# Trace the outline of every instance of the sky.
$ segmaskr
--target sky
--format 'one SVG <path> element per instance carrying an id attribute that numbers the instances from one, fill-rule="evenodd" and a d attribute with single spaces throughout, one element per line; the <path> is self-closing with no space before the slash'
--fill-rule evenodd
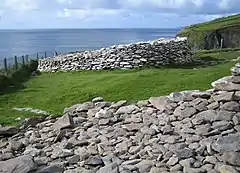
<path id="1" fill-rule="evenodd" d="M 211 20 L 216 18 L 233 14 L 240 13 L 240 0 L 0 0 L 0 29 L 32 29 L 55 28 L 176 28 Z"/>

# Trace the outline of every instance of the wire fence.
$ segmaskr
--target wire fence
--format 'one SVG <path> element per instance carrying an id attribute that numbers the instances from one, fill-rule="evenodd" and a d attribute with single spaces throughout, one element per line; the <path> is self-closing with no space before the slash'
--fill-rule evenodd
<path id="1" fill-rule="evenodd" d="M 53 51 L 47 51 L 43 52 L 39 52 L 34 54 L 28 54 L 20 56 L 15 56 L 7 58 L 0 59 L 0 73 L 4 73 L 4 74 L 9 72 L 9 71 L 13 72 L 19 69 L 22 65 L 26 65 L 32 60 L 36 60 L 46 58 L 51 58 L 59 54 L 59 52 Z"/>

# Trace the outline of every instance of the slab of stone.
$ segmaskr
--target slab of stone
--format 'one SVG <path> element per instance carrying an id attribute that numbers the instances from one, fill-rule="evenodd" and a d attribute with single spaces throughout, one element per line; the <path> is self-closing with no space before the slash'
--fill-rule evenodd
<path id="1" fill-rule="evenodd" d="M 97 156 L 90 156 L 85 162 L 86 165 L 95 166 L 100 166 L 104 164 L 104 163 L 101 157 Z"/>
<path id="2" fill-rule="evenodd" d="M 166 105 L 171 104 L 169 103 L 173 103 L 172 102 L 169 98 L 165 96 L 160 96 L 162 97 L 151 97 L 149 100 L 149 101 L 151 104 L 152 105 L 156 108 L 161 111 L 164 111 L 166 109 Z"/>
<path id="3" fill-rule="evenodd" d="M 139 108 L 137 106 L 133 105 L 126 105 L 128 106 L 123 106 L 118 109 L 116 113 L 117 115 L 120 114 L 130 114 L 134 111 L 139 110 Z"/>
<path id="4" fill-rule="evenodd" d="M 18 133 L 19 130 L 15 127 L 13 126 L 3 126 L 5 127 L 0 127 L 0 136 L 7 136 L 5 137 L 9 136 L 12 136 Z"/>
<path id="5" fill-rule="evenodd" d="M 119 169 L 118 164 L 114 162 L 114 163 L 109 164 L 99 169 L 96 173 L 119 173 Z"/>
<path id="6" fill-rule="evenodd" d="M 38 170 L 38 171 L 35 172 L 37 173 L 63 173 L 64 171 L 64 169 L 58 165 L 49 165 L 51 166 L 47 166 L 43 168 Z"/>
<path id="7" fill-rule="evenodd" d="M 212 148 L 216 151 L 221 152 L 219 153 L 228 152 L 235 152 L 240 151 L 240 133 L 238 132 L 239 133 L 231 134 L 230 134 L 226 136 L 219 136 L 216 141 L 212 144 Z"/>
<path id="8" fill-rule="evenodd" d="M 232 102 L 228 102 L 220 106 L 220 109 L 224 110 L 229 111 L 239 112 L 240 111 L 240 107 L 239 103 L 238 103 L 234 101 L 230 101 Z"/>
<path id="9" fill-rule="evenodd" d="M 221 158 L 224 162 L 229 164 L 233 166 L 237 166 L 240 167 L 240 153 L 238 152 L 224 152 L 222 156 L 221 157 Z"/>
<path id="10" fill-rule="evenodd" d="M 0 172 L 3 173 L 28 173 L 37 169 L 37 165 L 33 162 L 33 158 L 31 156 L 27 155 L 23 156 L 22 156 L 7 160 L 8 161 L 0 161 Z"/>
<path id="11" fill-rule="evenodd" d="M 217 95 L 213 95 L 212 98 L 214 101 L 218 102 L 222 102 L 231 101 L 233 98 L 234 92 L 228 92 L 224 91 L 226 92 L 219 92 L 221 93 Z"/>
<path id="12" fill-rule="evenodd" d="M 73 119 L 71 115 L 67 114 L 64 115 L 57 120 L 53 125 L 53 128 L 56 130 L 60 130 L 65 128 L 69 128 L 74 126 Z"/>

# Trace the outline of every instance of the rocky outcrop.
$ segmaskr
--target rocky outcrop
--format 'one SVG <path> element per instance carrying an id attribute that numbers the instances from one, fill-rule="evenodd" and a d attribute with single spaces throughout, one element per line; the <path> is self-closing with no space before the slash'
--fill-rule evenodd
<path id="1" fill-rule="evenodd" d="M 111 47 L 93 51 L 87 51 L 76 53 L 72 53 L 60 56 L 53 58 L 40 59 L 38 65 L 38 70 L 48 72 L 64 71 L 81 70 L 90 70 L 113 69 L 127 69 L 143 67 L 149 66 L 152 67 L 175 64 L 180 65 L 190 63 L 192 60 L 192 54 L 187 42 L 187 38 L 176 38 L 174 39 L 163 39 L 146 42 L 142 42 L 131 44 L 125 45 L 111 46 Z"/>
<path id="2" fill-rule="evenodd" d="M 235 48 L 240 47 L 240 26 L 233 26 L 235 27 L 230 27 L 219 29 L 215 31 L 207 32 L 205 37 L 204 39 L 205 43 L 203 48 L 202 46 L 202 49 L 217 49 L 222 47 L 223 48 Z"/>
<path id="3" fill-rule="evenodd" d="M 203 50 L 219 49 L 224 48 L 239 48 L 240 46 L 240 25 L 235 25 L 237 26 L 230 26 L 212 30 L 200 31 L 194 28 L 188 28 L 184 29 L 177 34 L 178 37 L 187 37 L 190 47 L 194 49 Z"/>
<path id="4" fill-rule="evenodd" d="M 75 105 L 64 109 L 64 115 L 58 118 L 50 117 L 28 120 L 28 124 L 24 126 L 25 128 L 18 133 L 13 127 L 6 127 L 0 129 L 3 136 L 0 140 L 0 173 L 7 173 L 24 172 L 41 173 L 137 173 L 239 173 L 240 171 L 240 63 L 231 69 L 233 76 L 219 80 L 213 83 L 213 89 L 205 91 L 186 91 L 173 93 L 168 96 L 155 97 L 132 104 L 127 104 L 127 101 L 120 101 L 116 103 L 104 101 L 101 97 L 96 98 L 91 101 L 84 103 Z"/>

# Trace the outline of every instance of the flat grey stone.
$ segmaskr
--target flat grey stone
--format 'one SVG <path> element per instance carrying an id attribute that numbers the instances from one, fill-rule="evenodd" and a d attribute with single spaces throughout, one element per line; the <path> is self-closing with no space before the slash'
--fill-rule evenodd
<path id="1" fill-rule="evenodd" d="M 234 112 L 227 111 L 221 110 L 217 112 L 217 115 L 215 121 L 231 121 L 234 114 Z"/>
<path id="2" fill-rule="evenodd" d="M 232 123 L 228 121 L 220 121 L 218 122 L 214 122 L 212 126 L 212 129 L 217 129 L 221 131 L 224 131 L 230 129 L 232 127 Z"/>
<path id="3" fill-rule="evenodd" d="M 149 101 L 151 104 L 152 105 L 159 110 L 162 111 L 166 109 L 166 105 L 171 104 L 169 103 L 173 103 L 172 102 L 168 97 L 164 96 L 160 97 L 151 97 L 149 100 Z"/>
<path id="4" fill-rule="evenodd" d="M 67 163 L 71 164 L 75 164 L 79 162 L 80 160 L 80 156 L 79 155 L 76 155 L 72 156 L 67 159 Z"/>
<path id="5" fill-rule="evenodd" d="M 148 105 L 149 103 L 149 101 L 147 100 L 140 100 L 142 101 L 138 101 L 137 104 L 138 107 L 143 107 Z"/>
<path id="6" fill-rule="evenodd" d="M 217 90 L 224 91 L 239 91 L 240 89 L 240 84 L 236 84 L 231 82 L 223 82 L 221 83 L 216 83 L 215 87 L 213 87 Z"/>
<path id="7" fill-rule="evenodd" d="M 240 111 L 240 107 L 239 103 L 232 101 L 230 102 L 228 102 L 220 106 L 220 109 L 227 111 L 231 111 L 238 112 Z"/>
<path id="8" fill-rule="evenodd" d="M 119 173 L 119 168 L 117 163 L 112 163 L 110 164 L 105 166 L 99 169 L 96 173 Z"/>
<path id="9" fill-rule="evenodd" d="M 180 150 L 179 150 L 175 152 L 176 156 L 177 157 L 181 159 L 185 159 L 189 158 L 193 156 L 193 151 L 191 149 L 185 148 Z"/>
<path id="10" fill-rule="evenodd" d="M 14 140 L 11 140 L 9 144 L 11 149 L 11 150 L 15 151 L 19 151 L 19 150 L 23 149 L 24 146 L 22 142 Z"/>
<path id="11" fill-rule="evenodd" d="M 217 170 L 219 173 L 238 173 L 238 172 L 234 167 L 227 165 L 222 165 L 218 167 Z"/>
<path id="12" fill-rule="evenodd" d="M 204 91 L 196 91 L 192 93 L 191 96 L 195 97 L 206 98 L 210 98 L 211 94 L 210 92 Z"/>
<path id="13" fill-rule="evenodd" d="M 196 161 L 192 158 L 188 158 L 190 159 L 186 159 L 179 161 L 180 165 L 184 167 L 184 168 L 188 168 L 192 167 L 192 164 Z"/>
<path id="14" fill-rule="evenodd" d="M 101 157 L 97 156 L 91 156 L 86 160 L 85 164 L 87 165 L 94 166 L 99 166 L 104 164 L 104 163 Z"/>
<path id="15" fill-rule="evenodd" d="M 73 127 L 74 125 L 72 116 L 71 116 L 67 114 L 64 115 L 57 120 L 53 125 L 53 128 L 56 130 L 60 130 L 66 128 Z"/>
<path id="16" fill-rule="evenodd" d="M 128 106 L 123 106 L 118 109 L 116 113 L 117 115 L 120 114 L 129 114 L 133 112 L 134 111 L 139 110 L 139 109 L 137 106 L 133 105 L 126 105 Z"/>
<path id="17" fill-rule="evenodd" d="M 148 135 L 152 135 L 156 134 L 156 131 L 153 129 L 146 126 L 142 127 L 140 130 L 143 134 Z"/>
<path id="18" fill-rule="evenodd" d="M 0 127 L 0 136 L 12 136 L 18 133 L 19 130 L 15 127 L 13 126 L 3 126 L 5 127 Z"/>
<path id="19" fill-rule="evenodd" d="M 109 119 L 103 119 L 99 120 L 99 125 L 106 125 L 110 122 Z"/>
<path id="20" fill-rule="evenodd" d="M 137 131 L 142 128 L 143 124 L 137 123 L 130 123 L 132 124 L 128 124 L 122 125 L 122 128 L 127 130 L 130 131 Z"/>
<path id="21" fill-rule="evenodd" d="M 240 153 L 238 152 L 224 152 L 221 158 L 224 160 L 222 161 L 229 163 L 231 165 L 236 166 L 240 166 Z"/>
<path id="22" fill-rule="evenodd" d="M 24 155 L 26 156 L 22 156 L 7 160 L 8 161 L 0 161 L 0 172 L 3 173 L 28 173 L 37 169 L 37 167 L 35 163 L 33 161 L 32 157 L 28 155 Z"/>
<path id="23" fill-rule="evenodd" d="M 170 172 L 182 171 L 183 167 L 179 164 L 174 165 L 176 166 L 171 166 L 170 168 Z M 157 171 L 156 173 L 158 173 Z"/>
<path id="24" fill-rule="evenodd" d="M 64 171 L 64 169 L 58 165 L 49 165 L 51 166 L 47 166 L 35 172 L 38 173 L 63 173 Z"/>
<path id="25" fill-rule="evenodd" d="M 118 101 L 118 102 L 113 104 L 113 105 L 110 106 L 110 108 L 114 108 L 118 109 L 118 108 L 123 106 L 128 102 L 125 100 L 121 100 L 123 101 Z"/>
<path id="26" fill-rule="evenodd" d="M 143 160 L 141 159 L 136 159 L 132 160 L 128 160 L 123 162 L 122 165 L 135 165 Z"/>
<path id="27" fill-rule="evenodd" d="M 213 94 L 212 99 L 217 102 L 222 102 L 231 101 L 233 97 L 234 92 L 221 92 L 221 93 L 217 95 L 214 95 Z"/>
<path id="28" fill-rule="evenodd" d="M 151 160 L 144 160 L 135 165 L 138 169 L 140 173 L 144 173 L 149 172 L 154 165 L 154 162 Z"/>
<path id="29" fill-rule="evenodd" d="M 213 110 L 218 108 L 219 107 L 219 103 L 218 102 L 214 102 L 210 104 L 206 107 L 210 110 Z"/>
<path id="30" fill-rule="evenodd" d="M 239 84 L 240 82 L 240 76 L 232 76 L 231 80 L 232 80 L 233 83 Z"/>
<path id="31" fill-rule="evenodd" d="M 89 110 L 94 108 L 94 103 L 92 102 L 86 102 L 82 104 L 78 104 L 75 106 L 75 110 L 80 113 L 81 112 L 87 112 Z"/>
<path id="32" fill-rule="evenodd" d="M 72 150 L 67 149 L 63 149 L 57 148 L 52 152 L 52 154 L 51 158 L 55 158 L 53 159 L 58 158 L 64 158 L 70 156 L 72 156 L 74 154 Z"/>
<path id="33" fill-rule="evenodd" d="M 82 161 L 88 159 L 91 155 L 89 151 L 84 147 L 81 147 L 77 148 L 74 152 L 74 154 L 80 156 L 80 160 Z"/>
<path id="34" fill-rule="evenodd" d="M 193 115 L 197 112 L 196 109 L 195 109 L 192 107 L 187 107 L 186 109 L 180 110 L 177 112 L 176 113 L 176 109 L 174 113 L 177 117 L 178 115 L 178 119 L 181 120 L 185 118 L 191 117 Z"/>
<path id="35" fill-rule="evenodd" d="M 236 133 L 234 134 L 230 134 L 226 136 L 219 136 L 217 140 L 213 143 L 212 147 L 215 151 L 222 152 L 235 152 L 240 151 L 240 133 Z"/>
<path id="36" fill-rule="evenodd" d="M 185 173 L 205 173 L 205 170 L 201 168 L 184 168 L 183 171 Z"/>
<path id="37" fill-rule="evenodd" d="M 203 163 L 205 164 L 208 163 L 215 164 L 219 161 L 218 160 L 215 156 L 206 156 L 206 157 Z"/>
<path id="38" fill-rule="evenodd" d="M 167 165 L 172 166 L 176 165 L 178 163 L 179 159 L 180 158 L 175 157 L 171 157 L 167 163 Z"/>
<path id="39" fill-rule="evenodd" d="M 205 121 L 209 121 L 212 122 L 216 120 L 217 118 L 217 114 L 215 110 L 206 110 L 208 111 L 203 111 L 197 114 L 193 120 L 193 122 L 192 120 L 193 124 L 201 124 Z"/>

